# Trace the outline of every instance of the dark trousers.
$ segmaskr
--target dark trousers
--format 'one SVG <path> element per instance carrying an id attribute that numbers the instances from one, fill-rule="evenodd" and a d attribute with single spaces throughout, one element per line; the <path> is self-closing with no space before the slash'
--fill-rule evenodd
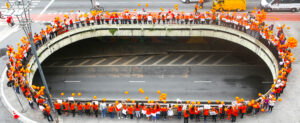
<path id="1" fill-rule="evenodd" d="M 208 116 L 204 115 L 204 121 L 206 121 L 207 117 Z"/>
<path id="2" fill-rule="evenodd" d="M 186 117 L 184 119 L 184 123 L 188 123 L 189 119 L 190 118 Z"/>
<path id="3" fill-rule="evenodd" d="M 223 114 L 220 114 L 220 119 L 224 119 L 225 117 L 225 113 L 221 113 Z"/>
<path id="4" fill-rule="evenodd" d="M 76 109 L 72 110 L 71 111 L 73 115 L 74 118 L 75 116 L 75 110 Z"/>
<path id="5" fill-rule="evenodd" d="M 190 114 L 190 119 L 193 120 L 194 118 L 194 114 Z"/>
<path id="6" fill-rule="evenodd" d="M 200 121 L 200 114 L 196 114 L 196 121 Z"/>
<path id="7" fill-rule="evenodd" d="M 181 119 L 182 112 L 176 112 L 178 113 L 177 116 L 178 119 Z"/>
<path id="8" fill-rule="evenodd" d="M 236 116 L 232 115 L 232 122 L 235 122 L 236 120 Z"/>
<path id="9" fill-rule="evenodd" d="M 61 109 L 56 109 L 59 115 L 63 114 L 61 113 Z"/>
<path id="10" fill-rule="evenodd" d="M 98 117 L 98 110 L 94 110 L 95 116 Z"/>
<path id="11" fill-rule="evenodd" d="M 86 115 L 90 115 L 88 116 L 92 115 L 90 114 L 90 110 L 88 109 L 89 110 L 85 110 Z"/>
<path id="12" fill-rule="evenodd" d="M 212 115 L 213 122 L 214 120 L 216 123 L 216 115 Z"/>
<path id="13" fill-rule="evenodd" d="M 48 121 L 53 121 L 53 119 L 51 115 L 52 114 L 47 114 L 46 116 Z"/>
<path id="14" fill-rule="evenodd" d="M 133 119 L 133 114 L 130 114 L 130 119 Z"/>
<path id="15" fill-rule="evenodd" d="M 244 114 L 245 113 L 241 113 L 241 120 L 243 118 Z"/>
<path id="16" fill-rule="evenodd" d="M 271 112 L 272 112 L 273 106 L 269 106 L 269 107 L 268 111 Z"/>

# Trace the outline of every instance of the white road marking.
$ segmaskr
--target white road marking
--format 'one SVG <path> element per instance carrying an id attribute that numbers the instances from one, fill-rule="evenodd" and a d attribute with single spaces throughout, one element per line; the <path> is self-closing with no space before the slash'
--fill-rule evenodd
<path id="1" fill-rule="evenodd" d="M 138 56 L 135 57 L 122 64 L 123 65 L 127 65 L 138 58 Z"/>
<path id="2" fill-rule="evenodd" d="M 51 0 L 47 5 L 41 12 L 38 17 L 39 19 L 40 15 L 41 15 L 48 9 L 55 0 Z"/>
<path id="3" fill-rule="evenodd" d="M 214 65 L 218 64 L 227 57 L 230 55 L 228 54 L 225 55 L 220 58 L 215 62 L 212 64 Z"/>
<path id="4" fill-rule="evenodd" d="M 180 59 L 185 55 L 180 55 L 180 56 L 168 63 L 168 65 L 175 63 L 175 62 Z"/>
<path id="5" fill-rule="evenodd" d="M 128 81 L 131 83 L 145 83 L 147 81 Z"/>
<path id="6" fill-rule="evenodd" d="M 195 59 L 200 55 L 196 55 L 194 56 L 188 60 L 184 63 L 182 64 L 185 65 L 189 63 L 193 60 Z"/>
<path id="7" fill-rule="evenodd" d="M 66 83 L 78 83 L 82 81 L 80 81 L 63 81 Z"/>
<path id="8" fill-rule="evenodd" d="M 88 58 L 87 60 L 86 60 L 79 64 L 80 65 L 82 65 L 90 61 Z"/>
<path id="9" fill-rule="evenodd" d="M 199 65 L 202 64 L 207 61 L 215 55 L 211 55 L 209 56 L 203 60 L 199 63 L 198 62 Z"/>
<path id="10" fill-rule="evenodd" d="M 122 57 L 116 59 L 115 60 L 108 64 L 108 65 L 112 65 L 116 63 L 122 59 Z"/>
<path id="11" fill-rule="evenodd" d="M 213 81 L 194 81 L 194 83 L 211 83 Z"/>
<path id="12" fill-rule="evenodd" d="M 167 55 L 161 58 L 157 61 L 154 63 L 152 64 L 155 65 L 156 65 L 162 61 L 169 57 L 169 55 Z"/>
<path id="13" fill-rule="evenodd" d="M 0 37 L 0 43 L 9 36 L 13 33 L 19 30 L 21 28 L 17 28 L 20 26 L 18 25 L 15 26 L 11 29 L 7 29 L 7 28 L 0 32 L 1 36 Z"/>
<path id="14" fill-rule="evenodd" d="M 261 83 L 265 84 L 272 84 L 274 82 L 268 81 L 265 81 Z"/>
<path id="15" fill-rule="evenodd" d="M 154 57 L 155 56 L 151 56 L 149 57 L 138 64 L 139 65 L 141 65 L 145 63 Z"/>
<path id="16" fill-rule="evenodd" d="M 94 65 L 100 64 L 101 63 L 105 61 L 107 59 L 104 58 L 99 61 L 93 64 Z"/>

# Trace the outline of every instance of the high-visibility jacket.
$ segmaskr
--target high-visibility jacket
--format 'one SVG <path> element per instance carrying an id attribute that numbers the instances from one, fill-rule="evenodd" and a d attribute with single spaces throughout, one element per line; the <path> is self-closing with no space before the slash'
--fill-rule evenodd
<path id="1" fill-rule="evenodd" d="M 129 114 L 133 114 L 134 108 L 130 106 L 129 108 L 128 106 L 128 112 Z"/>
<path id="2" fill-rule="evenodd" d="M 70 110 L 75 110 L 75 104 L 72 103 L 70 106 Z"/>
<path id="3" fill-rule="evenodd" d="M 61 108 L 61 104 L 59 103 L 54 103 L 55 109 L 60 109 Z"/>
<path id="4" fill-rule="evenodd" d="M 206 116 L 210 115 L 209 114 L 209 109 L 204 109 L 203 115 Z"/>
<path id="5" fill-rule="evenodd" d="M 77 109 L 80 110 L 84 109 L 83 108 L 83 106 L 84 105 L 81 104 L 77 105 Z"/>
<path id="6" fill-rule="evenodd" d="M 108 109 L 109 112 L 113 112 L 114 111 L 114 107 L 113 106 L 109 106 Z"/>
<path id="7" fill-rule="evenodd" d="M 187 118 L 189 117 L 189 113 L 186 112 L 186 109 L 184 112 L 184 117 Z"/>
<path id="8" fill-rule="evenodd" d="M 90 109 L 90 105 L 89 104 L 85 104 L 87 105 L 84 105 L 85 110 L 89 110 Z"/>

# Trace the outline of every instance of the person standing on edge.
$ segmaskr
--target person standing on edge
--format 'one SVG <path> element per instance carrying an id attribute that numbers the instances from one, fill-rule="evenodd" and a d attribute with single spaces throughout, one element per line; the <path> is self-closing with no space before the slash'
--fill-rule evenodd
<path id="1" fill-rule="evenodd" d="M 136 102 L 135 109 L 136 117 L 139 118 L 140 118 L 140 104 L 139 106 L 138 102 Z"/>
<path id="2" fill-rule="evenodd" d="M 245 103 L 243 103 L 243 105 L 241 107 L 241 118 L 242 120 L 245 113 L 246 113 L 247 107 Z"/>
<path id="3" fill-rule="evenodd" d="M 90 113 L 90 105 L 88 101 L 84 106 L 86 115 L 90 115 L 88 116 L 92 115 Z"/>
<path id="4" fill-rule="evenodd" d="M 224 109 L 225 109 L 225 105 L 219 104 L 221 105 L 219 109 L 220 119 L 224 119 L 225 118 L 225 114 Z"/>
<path id="5" fill-rule="evenodd" d="M 270 99 L 269 104 L 268 112 L 271 113 L 273 108 L 275 104 L 275 99 L 271 100 L 273 99 Z"/>
<path id="6" fill-rule="evenodd" d="M 208 121 L 207 120 L 207 118 L 209 114 L 209 109 L 204 109 L 203 113 L 204 117 L 204 122 Z"/>
<path id="7" fill-rule="evenodd" d="M 55 108 L 59 115 L 61 115 L 61 104 L 56 101 L 54 104 Z"/>
<path id="8" fill-rule="evenodd" d="M 73 115 L 74 118 L 75 116 L 75 104 L 76 106 L 75 100 L 74 102 L 70 104 L 70 109 Z"/>
<path id="9" fill-rule="evenodd" d="M 190 109 L 189 107 L 190 116 L 190 120 L 193 120 L 194 119 L 195 109 L 194 104 Z"/>
<path id="10" fill-rule="evenodd" d="M 100 108 L 102 112 L 102 117 L 105 118 L 106 116 L 107 111 L 107 107 L 105 101 L 104 101 L 100 104 Z"/>
<path id="11" fill-rule="evenodd" d="M 116 103 L 115 110 L 118 118 L 120 121 L 122 113 L 121 110 L 122 107 L 118 108 L 118 105 L 120 104 Z"/>
<path id="12" fill-rule="evenodd" d="M 233 108 L 232 113 L 232 122 L 236 122 L 236 118 L 238 115 L 238 113 L 239 111 L 237 107 L 231 107 Z"/>
<path id="13" fill-rule="evenodd" d="M 200 122 L 201 110 L 200 111 L 199 106 L 195 107 L 195 108 L 196 122 L 200 121 L 198 122 Z"/>
<path id="14" fill-rule="evenodd" d="M 128 114 L 130 115 L 130 119 L 133 119 L 133 112 L 134 110 L 133 105 L 130 105 L 128 108 Z"/>
<path id="15" fill-rule="evenodd" d="M 68 114 L 69 110 L 68 112 L 69 102 L 65 102 L 63 103 L 64 107 L 64 111 L 66 116 L 68 116 Z"/>
<path id="16" fill-rule="evenodd" d="M 125 103 L 124 102 L 123 107 L 122 113 L 125 119 L 127 119 L 127 104 Z"/>
<path id="17" fill-rule="evenodd" d="M 161 113 L 159 112 L 161 111 L 160 106 L 157 101 L 156 103 L 156 120 L 159 120 L 160 116 Z"/>
<path id="18" fill-rule="evenodd" d="M 180 119 L 181 119 L 182 113 L 182 105 L 178 105 L 177 108 L 177 118 Z"/>
<path id="19" fill-rule="evenodd" d="M 153 121 L 157 122 L 156 121 L 156 106 L 152 106 L 151 109 L 152 122 Z"/>
<path id="20" fill-rule="evenodd" d="M 166 120 L 167 112 L 167 108 L 168 107 L 164 106 L 161 108 L 162 114 L 163 121 L 164 120 Z"/>
<path id="21" fill-rule="evenodd" d="M 109 104 L 108 110 L 110 115 L 110 118 L 113 119 L 114 117 L 114 108 L 113 104 Z"/>
<path id="22" fill-rule="evenodd" d="M 79 115 L 82 116 L 83 112 L 83 106 L 79 101 L 77 104 L 77 110 L 79 111 Z"/>
<path id="23" fill-rule="evenodd" d="M 44 108 L 46 115 L 46 116 L 49 122 L 52 121 L 53 121 L 52 115 L 51 115 L 50 111 L 50 107 L 48 106 L 46 106 L 45 110 Z"/>
<path id="24" fill-rule="evenodd" d="M 94 113 L 97 119 L 98 115 L 98 106 L 99 105 L 95 104 L 95 102 L 93 102 L 92 106 Z"/>
<path id="25" fill-rule="evenodd" d="M 186 108 L 186 110 L 184 112 L 184 123 L 188 123 L 189 119 L 189 114 L 190 114 L 188 110 L 188 108 Z"/>

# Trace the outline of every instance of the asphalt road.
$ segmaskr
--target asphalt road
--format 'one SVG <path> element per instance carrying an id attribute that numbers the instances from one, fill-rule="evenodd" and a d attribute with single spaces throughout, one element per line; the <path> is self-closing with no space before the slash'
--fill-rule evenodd
<path id="1" fill-rule="evenodd" d="M 148 11 L 161 11 L 160 8 L 164 8 L 166 12 L 170 9 L 174 9 L 174 4 L 178 4 L 179 11 L 184 11 L 193 12 L 194 7 L 195 3 L 191 3 L 189 4 L 183 3 L 179 0 L 142 0 L 144 1 L 138 0 L 100 0 L 100 4 L 105 10 L 112 11 L 124 11 L 124 9 L 128 9 L 132 11 L 136 8 L 138 12 L 139 11 L 143 8 Z M 31 6 L 32 11 L 30 12 L 33 14 L 37 14 L 58 13 L 70 13 L 71 10 L 75 10 L 73 11 L 76 12 L 79 10 L 83 12 L 89 12 L 91 7 L 91 3 L 90 0 L 31 0 L 34 2 Z M 259 6 L 260 1 L 258 0 L 247 0 L 247 9 L 252 10 L 254 7 Z M 212 5 L 212 1 L 205 3 L 202 11 L 206 11 L 210 10 Z M 0 1 L 0 12 L 1 10 L 5 10 L 6 6 L 5 5 L 5 1 Z M 149 6 L 146 8 L 145 6 L 147 2 Z M 138 4 L 142 4 L 139 8 Z M 13 1 L 15 0 L 11 0 L 9 1 Z"/>
<path id="2" fill-rule="evenodd" d="M 46 60 L 43 64 L 45 75 L 53 97 L 60 97 L 60 93 L 63 92 L 67 95 L 80 92 L 82 93 L 82 98 L 92 98 L 94 95 L 100 98 L 115 99 L 124 99 L 128 98 L 135 99 L 143 99 L 146 95 L 151 99 L 158 99 L 159 97 L 156 93 L 157 89 L 168 94 L 167 100 L 185 99 L 194 100 L 214 100 L 218 99 L 223 100 L 230 100 L 237 96 L 247 99 L 256 98 L 259 92 L 264 93 L 269 89 L 271 82 L 271 75 L 266 66 L 255 56 L 246 50 L 242 50 L 237 45 L 220 41 L 213 41 L 205 42 L 212 39 L 202 39 L 201 43 L 189 43 L 191 39 L 166 37 L 164 38 L 133 38 L 129 39 L 122 37 L 112 39 L 109 38 L 85 40 L 66 47 L 57 52 Z M 33 84 L 40 85 L 41 81 L 36 77 Z M 145 94 L 139 94 L 139 88 L 143 88 Z M 129 92 L 129 95 L 124 95 L 125 90 Z M 155 41 L 157 43 L 151 43 L 147 40 Z M 125 43 L 124 40 L 130 40 Z"/>

